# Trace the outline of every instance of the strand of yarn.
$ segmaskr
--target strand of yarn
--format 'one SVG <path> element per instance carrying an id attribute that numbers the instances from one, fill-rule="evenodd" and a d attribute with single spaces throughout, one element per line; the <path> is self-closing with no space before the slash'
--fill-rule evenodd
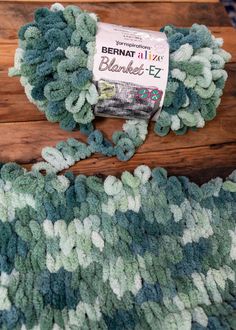
<path id="1" fill-rule="evenodd" d="M 148 123 L 141 120 L 130 120 L 125 123 L 123 132 L 114 132 L 112 145 L 98 130 L 94 130 L 92 123 L 94 118 L 93 107 L 97 102 L 99 94 L 92 80 L 93 57 L 95 50 L 95 41 L 97 26 L 97 18 L 95 14 L 86 12 L 75 6 L 69 6 L 65 8 L 59 4 L 54 4 L 50 9 L 44 8 L 36 9 L 34 21 L 22 27 L 19 31 L 19 46 L 16 51 L 14 68 L 9 69 L 10 76 L 19 75 L 21 83 L 29 100 L 45 113 L 48 120 L 54 122 L 60 122 L 60 127 L 67 130 L 78 129 L 87 135 L 90 145 L 94 146 L 93 152 L 101 152 L 108 156 L 116 156 L 121 160 L 126 161 L 134 155 L 136 149 L 145 141 Z M 204 126 L 206 121 L 213 119 L 216 114 L 216 109 L 219 104 L 227 74 L 223 68 L 226 62 L 230 59 L 230 55 L 221 48 L 222 40 L 213 36 L 205 26 L 195 24 L 190 28 L 176 28 L 172 26 L 165 26 L 162 30 L 166 33 L 170 47 L 170 69 L 163 109 L 154 129 L 158 135 L 165 136 L 171 129 L 177 134 L 184 134 L 189 128 L 193 130 Z M 100 139 L 103 144 L 98 147 Z"/>
<path id="2" fill-rule="evenodd" d="M 112 140 L 114 141 L 115 145 L 106 139 L 104 137 L 100 131 L 94 130 L 88 137 L 87 144 L 79 141 L 78 139 L 70 138 L 66 141 L 60 141 L 55 147 L 45 147 L 42 151 L 42 158 L 46 161 L 37 163 L 33 167 L 34 170 L 40 171 L 44 170 L 48 173 L 56 173 L 68 168 L 77 162 L 87 158 L 96 152 L 109 157 L 116 155 L 119 160 L 125 161 L 132 157 L 135 151 L 135 148 L 140 145 L 145 138 L 147 131 L 146 123 L 142 121 L 130 120 L 123 125 L 123 131 L 118 131 L 113 134 Z"/>

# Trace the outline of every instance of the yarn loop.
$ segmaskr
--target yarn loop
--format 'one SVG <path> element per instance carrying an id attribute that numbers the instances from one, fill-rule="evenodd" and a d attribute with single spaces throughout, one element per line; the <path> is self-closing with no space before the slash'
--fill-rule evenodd
<path id="1" fill-rule="evenodd" d="M 92 122 L 94 120 L 93 107 L 98 101 L 99 95 L 93 80 L 93 58 L 95 51 L 95 40 L 97 28 L 97 18 L 95 14 L 84 11 L 75 6 L 64 7 L 59 4 L 53 4 L 51 9 L 41 8 L 36 10 L 34 21 L 23 26 L 19 31 L 19 47 L 16 51 L 14 68 L 9 70 L 9 75 L 21 75 L 21 82 L 30 101 L 37 105 L 40 110 L 44 112 L 48 120 L 54 122 L 59 122 L 62 129 L 69 130 L 77 129 L 88 135 L 93 134 L 89 140 L 93 140 L 94 136 Z M 163 107 L 160 116 L 155 124 L 154 130 L 158 136 L 165 136 L 172 130 L 178 135 L 185 134 L 189 129 L 193 130 L 204 127 L 206 121 L 210 121 L 215 117 L 227 76 L 224 66 L 230 59 L 230 55 L 222 49 L 222 39 L 214 37 L 204 25 L 193 24 L 191 28 L 177 28 L 171 25 L 167 25 L 161 29 L 167 36 L 170 49 L 170 60 L 168 80 Z M 114 146 L 110 145 L 104 137 L 105 145 L 99 147 L 93 143 L 91 147 L 108 156 L 116 156 L 119 160 L 128 161 L 134 154 L 136 149 L 144 142 L 148 123 L 138 119 L 128 121 L 122 128 L 129 135 L 115 134 L 113 140 Z"/>
<path id="2" fill-rule="evenodd" d="M 129 160 L 146 138 L 148 123 L 142 120 L 126 120 L 121 131 L 113 132 L 112 143 L 98 130 L 93 127 L 93 108 L 99 97 L 96 87 L 92 80 L 92 72 L 97 24 L 96 15 L 83 11 L 78 7 L 53 4 L 50 9 L 42 8 L 36 10 L 34 22 L 27 24 L 19 30 L 19 46 L 15 54 L 15 67 L 9 70 L 9 75 L 19 75 L 27 97 L 44 113 L 49 121 L 60 122 L 61 128 L 68 130 L 78 129 L 88 137 L 86 143 L 73 138 L 58 142 L 55 147 L 45 147 L 42 151 L 43 161 L 34 164 L 29 172 L 15 163 L 0 164 L 0 329 L 138 329 L 194 329 L 235 329 L 236 273 L 236 170 L 225 180 L 217 178 L 199 186 L 185 177 L 168 176 L 166 170 L 161 168 L 150 169 L 147 165 L 138 166 L 133 173 L 124 170 L 120 178 L 111 175 L 103 179 L 99 176 L 74 175 L 70 172 L 58 173 L 98 152 L 108 157 L 114 156 L 123 161 Z M 170 47 L 170 69 L 163 109 L 155 125 L 155 132 L 162 137 L 171 130 L 180 135 L 202 127 L 215 116 L 227 75 L 223 68 L 231 56 L 221 48 L 222 40 L 213 36 L 205 26 L 194 24 L 191 28 L 177 28 L 168 24 L 161 30 L 166 33 Z"/>
<path id="3" fill-rule="evenodd" d="M 104 179 L 97 176 L 74 175 L 68 172 L 61 176 L 54 172 L 73 163 L 73 157 L 79 158 L 78 150 L 91 148 L 74 139 L 58 143 L 56 148 L 46 148 L 43 153 L 46 161 L 43 165 L 37 162 L 31 172 L 14 163 L 1 165 L 0 174 L 0 327 L 4 329 L 34 328 L 47 329 L 85 329 L 126 329 L 128 323 L 129 329 L 210 329 L 230 329 L 234 327 L 236 267 L 236 226 L 236 171 L 225 180 L 216 178 L 201 186 L 189 181 L 186 177 L 168 177 L 166 170 L 159 168 L 151 170 L 145 165 L 138 166 L 133 173 L 126 171 L 118 178 L 110 175 Z M 103 138 L 98 132 L 93 141 L 103 143 Z M 50 170 L 43 176 L 39 171 L 40 167 L 47 169 L 47 163 Z"/>

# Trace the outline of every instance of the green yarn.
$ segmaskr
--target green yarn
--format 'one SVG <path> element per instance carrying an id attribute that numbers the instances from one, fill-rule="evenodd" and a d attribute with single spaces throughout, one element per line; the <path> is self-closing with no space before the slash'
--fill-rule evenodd
<path id="1" fill-rule="evenodd" d="M 55 148 L 47 147 L 42 152 L 45 162 L 38 163 L 28 172 L 15 163 L 3 164 L 0 171 L 0 316 L 0 329 L 7 329 L 101 329 L 234 329 L 236 266 L 236 172 L 232 173 L 225 181 L 217 177 L 201 186 L 191 182 L 185 177 L 168 177 L 166 170 L 159 168 L 151 169 L 143 164 L 132 172 L 124 171 L 120 177 L 109 176 L 103 179 L 95 176 L 74 175 L 69 172 L 58 176 L 56 172 L 91 154 L 90 146 L 70 138 L 67 142 L 59 142 Z M 102 135 L 97 135 L 96 142 L 102 143 Z M 41 169 L 47 170 L 45 176 L 40 173 Z"/>
<path id="2" fill-rule="evenodd" d="M 61 128 L 68 130 L 78 129 L 89 136 L 93 130 L 92 122 L 94 118 L 93 109 L 99 98 L 103 99 L 114 93 L 113 89 L 106 82 L 100 82 L 102 95 L 98 95 L 97 89 L 92 80 L 93 58 L 95 50 L 95 41 L 97 26 L 97 18 L 95 14 L 86 12 L 75 6 L 69 6 L 65 8 L 59 4 L 54 4 L 50 10 L 46 8 L 40 8 L 35 11 L 35 21 L 26 25 L 19 30 L 19 47 L 16 51 L 14 68 L 9 70 L 9 75 L 21 75 L 21 82 L 30 101 L 37 105 L 40 110 L 44 112 L 48 120 L 54 122 L 60 122 Z M 165 136 L 171 130 L 178 134 L 185 134 L 188 129 L 195 129 L 204 127 L 206 121 L 212 120 L 216 115 L 216 108 L 218 107 L 227 76 L 224 66 L 231 56 L 221 48 L 223 41 L 219 38 L 215 38 L 204 25 L 193 24 L 192 28 L 177 28 L 168 24 L 161 30 L 166 33 L 170 49 L 170 66 L 168 80 L 163 108 L 153 130 L 160 136 Z M 123 138 L 113 145 L 107 141 L 108 146 L 102 148 L 104 154 L 111 156 L 117 156 L 118 160 L 126 161 L 134 155 L 136 149 L 144 142 L 146 133 L 135 137 L 125 133 Z M 127 124 L 134 127 L 138 125 L 142 131 L 146 131 L 148 123 L 135 120 L 135 125 Z"/>
<path id="3" fill-rule="evenodd" d="M 101 177 L 58 173 L 95 153 L 100 153 L 109 157 L 114 156 L 123 161 L 130 159 L 147 136 L 147 122 L 140 120 L 126 120 L 121 131 L 113 132 L 112 143 L 92 127 L 93 107 L 99 97 L 105 97 L 114 91 L 104 83 L 102 95 L 98 95 L 96 88 L 92 81 L 92 65 L 97 22 L 96 15 L 81 11 L 78 7 L 55 4 L 50 9 L 44 8 L 36 10 L 34 22 L 22 27 L 19 32 L 19 47 L 16 51 L 14 68 L 10 70 L 10 75 L 19 75 L 27 96 L 52 122 L 60 122 L 61 127 L 68 130 L 79 129 L 88 136 L 86 143 L 72 138 L 57 143 L 56 147 L 45 147 L 42 151 L 43 161 L 34 164 L 29 172 L 14 163 L 0 164 L 0 329 L 118 329 L 140 330 L 203 329 L 235 329 L 236 275 L 236 171 L 225 180 L 217 178 L 199 186 L 185 177 L 168 176 L 165 169 L 139 166 L 132 173 L 124 171 L 120 178 L 113 176 Z M 168 25 L 163 28 L 170 46 L 170 70 L 163 110 L 155 126 L 156 133 L 162 137 L 172 130 L 177 134 L 184 134 L 189 129 L 203 127 L 206 121 L 214 118 L 227 75 L 223 68 L 230 55 L 221 49 L 222 42 L 212 36 L 206 27 L 195 24 L 190 28 L 177 28 Z"/>

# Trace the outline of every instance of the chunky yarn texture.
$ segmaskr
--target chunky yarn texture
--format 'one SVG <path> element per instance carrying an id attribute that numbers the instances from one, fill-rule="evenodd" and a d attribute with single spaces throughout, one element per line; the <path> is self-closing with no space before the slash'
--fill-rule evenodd
<path id="1" fill-rule="evenodd" d="M 54 122 L 60 122 L 61 128 L 68 130 L 78 129 L 89 136 L 92 132 L 90 139 L 94 140 L 94 134 L 101 136 L 101 132 L 92 133 L 94 129 L 92 123 L 94 118 L 93 107 L 97 102 L 99 96 L 92 78 L 93 58 L 95 50 L 95 40 L 97 28 L 97 18 L 95 14 L 86 12 L 75 6 L 69 6 L 65 8 L 59 4 L 54 4 L 50 9 L 44 8 L 36 9 L 34 21 L 22 27 L 19 31 L 19 46 L 15 54 L 15 66 L 10 70 L 9 75 L 19 75 L 21 82 L 30 101 L 37 105 L 40 110 L 44 112 L 48 120 Z M 190 28 L 178 28 L 168 25 L 161 30 L 166 33 L 170 49 L 170 66 L 167 86 L 163 109 L 154 129 L 158 135 L 164 136 L 171 130 L 178 134 L 183 134 L 189 129 L 193 130 L 204 126 L 206 121 L 212 120 L 215 116 L 227 75 L 224 69 L 225 63 L 230 60 L 230 55 L 221 48 L 223 41 L 219 38 L 215 38 L 205 26 L 195 24 Z M 127 160 L 133 156 L 137 147 L 144 142 L 147 131 L 147 122 L 143 120 L 129 120 L 122 131 L 113 133 L 113 144 L 102 137 L 105 142 L 103 149 L 105 155 L 116 156 L 121 160 Z M 127 124 L 130 128 L 128 133 L 126 128 Z"/>
<path id="2" fill-rule="evenodd" d="M 41 174 L 37 165 L 29 172 L 13 162 L 0 166 L 0 329 L 92 329 L 165 330 L 180 329 L 184 330 L 195 329 L 230 330 L 236 328 L 235 310 L 236 306 L 236 171 L 224 181 L 218 177 L 199 187 L 185 177 L 167 177 L 166 170 L 159 168 L 152 169 L 143 165 L 136 168 L 133 173 L 124 171 L 120 179 L 111 175 L 104 179 L 94 176 L 74 175 L 68 171 L 65 175 L 58 175 L 50 170 L 53 165 L 49 163 L 46 176 Z"/>
<path id="3" fill-rule="evenodd" d="M 236 303 L 236 171 L 225 180 L 217 178 L 199 186 L 184 177 L 167 176 L 167 172 L 161 168 L 151 169 L 143 164 L 132 172 L 124 171 L 120 177 L 76 176 L 69 172 L 58 174 L 79 161 L 99 152 L 107 156 L 116 156 L 121 160 L 127 160 L 133 156 L 135 149 L 144 142 L 147 132 L 147 122 L 140 120 L 127 120 L 123 126 L 123 131 L 114 132 L 111 142 L 92 126 L 93 108 L 99 96 L 92 80 L 92 71 L 97 23 L 97 17 L 74 6 L 63 7 L 57 4 L 48 9 L 42 8 L 36 11 L 34 21 L 21 28 L 19 32 L 19 47 L 16 51 L 14 68 L 10 70 L 10 75 L 19 75 L 28 97 L 42 111 L 50 121 L 59 122 L 61 127 L 68 130 L 79 129 L 88 135 L 87 144 L 71 138 L 60 142 L 54 147 L 45 147 L 42 152 L 43 161 L 36 163 L 29 172 L 15 163 L 0 164 L 0 329 L 9 330 L 39 329 L 44 330 L 106 329 L 111 330 L 201 330 L 205 329 L 220 330 L 236 329 L 235 311 Z M 187 129 L 201 127 L 215 116 L 227 75 L 223 68 L 230 55 L 221 48 L 222 41 L 213 37 L 205 26 L 195 24 L 189 29 L 179 29 L 172 26 L 164 27 L 170 46 L 170 71 L 163 109 L 154 129 L 161 136 L 172 130 L 179 134 L 185 133 Z"/>

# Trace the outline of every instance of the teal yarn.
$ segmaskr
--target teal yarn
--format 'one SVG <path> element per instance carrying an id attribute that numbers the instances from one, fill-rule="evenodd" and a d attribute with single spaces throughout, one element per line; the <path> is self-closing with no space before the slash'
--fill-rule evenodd
<path id="1" fill-rule="evenodd" d="M 236 285 L 236 171 L 225 180 L 216 178 L 200 186 L 183 177 L 167 176 L 167 172 L 161 168 L 151 169 L 143 164 L 132 172 L 124 171 L 120 178 L 111 175 L 103 179 L 96 176 L 74 175 L 67 171 L 63 176 L 55 173 L 76 161 L 88 157 L 102 140 L 98 132 L 89 146 L 71 138 L 66 142 L 59 142 L 56 148 L 46 147 L 42 153 L 45 161 L 34 165 L 31 172 L 14 163 L 0 164 L 0 329 L 20 329 L 117 329 L 142 330 L 201 329 L 228 330 L 235 329 Z M 45 175 L 41 174 L 42 170 L 46 171 Z"/>
<path id="2" fill-rule="evenodd" d="M 204 330 L 227 330 L 236 329 L 235 313 L 236 303 L 236 171 L 225 180 L 217 178 L 199 186 L 185 177 L 168 176 L 165 169 L 140 166 L 132 172 L 124 171 L 119 178 L 114 176 L 107 177 L 76 175 L 70 172 L 60 173 L 76 163 L 90 157 L 95 153 L 100 153 L 108 157 L 114 156 L 123 161 L 129 160 L 146 138 L 148 123 L 141 120 L 126 120 L 121 131 L 114 132 L 111 142 L 98 130 L 93 127 L 93 106 L 96 102 L 98 95 L 92 80 L 92 70 L 97 17 L 93 14 L 84 12 L 77 7 L 54 4 L 51 9 L 43 8 L 36 10 L 34 21 L 21 28 L 19 32 L 19 47 L 16 51 L 14 68 L 10 69 L 10 75 L 19 75 L 27 96 L 46 116 L 49 121 L 60 123 L 61 128 L 69 130 L 78 129 L 87 135 L 87 143 L 71 138 L 58 142 L 55 147 L 45 147 L 42 151 L 42 161 L 33 165 L 30 171 L 14 163 L 0 164 L 0 329 L 7 330 L 33 329 L 48 330 L 54 329 L 163 330 Z M 227 75 L 223 68 L 230 55 L 221 49 L 222 41 L 213 37 L 206 27 L 195 24 L 189 29 L 178 29 L 172 26 L 163 27 L 170 45 L 170 69 L 164 106 L 155 127 L 157 134 L 164 136 L 171 130 L 178 134 L 184 134 L 187 130 L 201 127 L 215 116 Z"/>
<path id="3" fill-rule="evenodd" d="M 15 54 L 15 66 L 8 71 L 11 76 L 18 75 L 29 100 L 45 113 L 47 119 L 52 122 L 59 122 L 62 129 L 69 130 L 78 129 L 89 137 L 89 141 L 96 141 L 98 137 L 98 131 L 94 132 L 92 122 L 94 118 L 93 107 L 98 101 L 98 92 L 92 80 L 93 57 L 95 50 L 95 41 L 97 25 L 97 18 L 95 14 L 86 12 L 75 6 L 64 7 L 59 4 L 53 4 L 51 9 L 43 8 L 36 9 L 34 21 L 23 26 L 19 31 L 19 45 Z M 171 130 L 177 134 L 185 134 L 189 129 L 193 130 L 204 127 L 205 123 L 215 117 L 227 76 L 224 66 L 230 60 L 230 54 L 221 48 L 223 41 L 219 38 L 215 38 L 204 25 L 193 24 L 192 28 L 177 28 L 168 24 L 161 30 L 166 33 L 170 49 L 170 64 L 167 87 L 162 111 L 154 129 L 157 135 L 164 136 Z M 116 156 L 123 161 L 130 159 L 134 154 L 136 149 L 144 142 L 147 132 L 148 123 L 140 120 L 131 120 L 124 124 L 129 126 L 129 134 L 126 130 L 114 134 L 113 144 L 103 137 L 103 145 L 99 147 L 92 142 L 94 148 L 108 156 Z"/>

